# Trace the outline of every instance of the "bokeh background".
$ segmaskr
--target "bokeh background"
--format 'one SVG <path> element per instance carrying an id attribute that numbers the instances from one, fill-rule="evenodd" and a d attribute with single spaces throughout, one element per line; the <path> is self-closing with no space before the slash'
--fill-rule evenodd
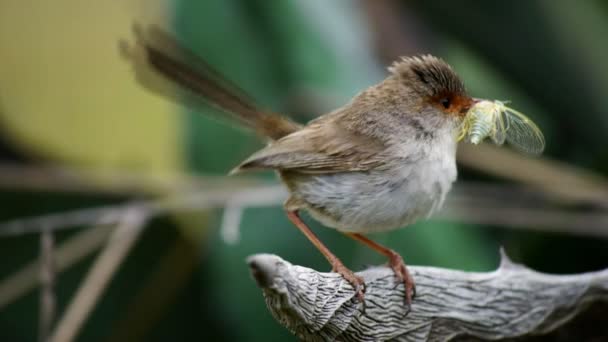
<path id="1" fill-rule="evenodd" d="M 271 1 L 256 0 L 90 1 L 1 1 L 0 8 L 0 261 L 0 341 L 33 341 L 52 333 L 61 324 L 77 293 L 104 254 L 117 256 L 115 271 L 89 281 L 102 287 L 89 311 L 75 315 L 83 321 L 72 328 L 77 341 L 252 340 L 291 340 L 295 339 L 271 317 L 244 261 L 247 256 L 259 252 L 276 253 L 292 263 L 329 271 L 326 261 L 286 219 L 279 204 L 249 195 L 246 206 L 230 203 L 230 211 L 195 204 L 173 207 L 149 219 L 120 253 L 110 248 L 124 237 L 113 233 L 118 220 L 88 212 L 81 221 L 61 215 L 39 220 L 20 220 L 88 208 L 115 208 L 134 203 L 156 203 L 189 195 L 203 196 L 253 187 L 272 187 L 276 180 L 270 173 L 228 179 L 223 176 L 237 163 L 263 145 L 254 135 L 204 115 L 212 108 L 187 108 L 146 91 L 135 81 L 130 64 L 119 56 L 118 41 L 132 39 L 133 22 L 161 25 L 254 98 L 264 108 L 288 114 L 301 123 L 338 106 L 385 75 L 386 66 L 401 55 L 432 53 L 444 58 L 459 72 L 473 96 L 508 100 L 540 125 L 548 141 L 544 157 L 532 159 L 503 149 L 464 146 L 459 153 L 459 184 L 441 216 L 401 230 L 373 237 L 400 252 L 408 263 L 486 272 L 497 268 L 501 245 L 513 260 L 544 272 L 577 273 L 608 267 L 608 63 L 608 2 L 601 0 L 575 1 L 489 1 L 307 0 Z M 346 264 L 357 270 L 385 260 L 340 234 L 312 222 L 315 231 Z"/>

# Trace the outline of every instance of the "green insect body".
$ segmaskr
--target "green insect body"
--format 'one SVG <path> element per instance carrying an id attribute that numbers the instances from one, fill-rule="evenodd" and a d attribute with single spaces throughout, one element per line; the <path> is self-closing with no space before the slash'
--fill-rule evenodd
<path id="1" fill-rule="evenodd" d="M 523 114 L 507 106 L 501 101 L 480 100 L 473 105 L 464 118 L 458 140 L 464 139 L 473 144 L 478 144 L 489 137 L 496 145 L 502 145 L 506 141 L 516 148 L 527 153 L 535 154 L 539 154 L 543 151 L 545 143 L 542 133 L 538 127 L 528 118 Z"/>
<path id="2" fill-rule="evenodd" d="M 467 137 L 468 141 L 474 144 L 478 144 L 479 143 L 489 136 L 494 138 L 496 130 L 495 125 L 497 115 L 501 114 L 497 111 L 498 107 L 494 106 L 492 102 L 488 102 L 475 106 L 466 118 L 471 122 Z"/>

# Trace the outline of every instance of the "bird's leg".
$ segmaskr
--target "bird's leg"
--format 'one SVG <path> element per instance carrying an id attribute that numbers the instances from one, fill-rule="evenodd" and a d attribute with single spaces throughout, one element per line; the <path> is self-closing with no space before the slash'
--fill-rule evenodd
<path id="1" fill-rule="evenodd" d="M 297 228 L 301 231 L 324 256 L 332 266 L 332 271 L 340 274 L 352 285 L 358 298 L 363 302 L 364 294 L 364 288 L 365 284 L 363 279 L 361 277 L 357 276 L 349 269 L 327 248 L 307 225 L 303 221 L 300 217 L 298 211 L 291 210 L 287 210 L 287 215 L 291 222 L 295 224 Z"/>
<path id="2" fill-rule="evenodd" d="M 355 233 L 345 233 L 350 237 L 366 245 L 379 253 L 388 257 L 389 261 L 389 265 L 398 279 L 403 282 L 405 289 L 405 297 L 407 305 L 411 305 L 412 298 L 415 296 L 415 286 L 414 281 L 407 268 L 407 267 L 402 258 L 398 253 L 371 240 L 363 235 Z"/>

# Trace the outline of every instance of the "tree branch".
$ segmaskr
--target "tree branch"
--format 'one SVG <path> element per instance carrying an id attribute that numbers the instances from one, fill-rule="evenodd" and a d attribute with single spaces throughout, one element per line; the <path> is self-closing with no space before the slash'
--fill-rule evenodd
<path id="1" fill-rule="evenodd" d="M 448 198 L 444 209 L 433 218 L 471 224 L 489 224 L 506 227 L 522 228 L 604 238 L 608 238 L 608 212 L 604 210 L 556 207 L 552 199 L 544 194 L 525 187 L 468 182 L 459 182 Z M 0 237 L 34 233 L 39 233 L 44 230 L 52 231 L 88 225 L 117 224 L 126 212 L 136 207 L 149 219 L 170 213 L 228 207 L 230 211 L 224 216 L 228 221 L 222 234 L 227 241 L 235 241 L 238 237 L 238 232 L 233 231 L 240 220 L 239 211 L 244 208 L 270 206 L 280 206 L 287 197 L 286 190 L 279 184 L 271 184 L 204 189 L 198 189 L 185 193 L 177 192 L 156 199 L 140 200 L 126 203 L 54 213 L 33 217 L 21 218 L 0 223 Z"/>
<path id="2" fill-rule="evenodd" d="M 429 267 L 409 267 L 417 283 L 417 294 L 408 313 L 404 304 L 403 286 L 396 283 L 391 270 L 385 267 L 376 267 L 357 273 L 366 280 L 365 308 L 357 299 L 351 286 L 336 273 L 320 273 L 311 269 L 293 265 L 275 255 L 258 254 L 247 258 L 253 276 L 261 288 L 268 307 L 275 318 L 301 339 L 311 341 L 335 340 L 346 341 L 373 341 L 384 340 L 407 341 L 442 341 L 456 339 L 471 339 L 494 340 L 543 334 L 554 330 L 573 318 L 590 304 L 599 301 L 608 301 L 608 270 L 583 274 L 558 276 L 539 273 L 513 263 L 503 253 L 501 264 L 497 271 L 486 273 L 473 273 Z"/>

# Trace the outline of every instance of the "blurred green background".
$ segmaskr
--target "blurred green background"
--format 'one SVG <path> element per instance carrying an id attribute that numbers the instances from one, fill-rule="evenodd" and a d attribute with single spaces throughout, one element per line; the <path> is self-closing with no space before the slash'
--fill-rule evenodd
<path id="1" fill-rule="evenodd" d="M 600 183 L 608 173 L 608 6 L 606 1 L 416 1 L 226 0 L 122 1 L 90 2 L 63 0 L 54 2 L 5 0 L 0 3 L 0 215 L 3 221 L 71 210 L 206 190 L 205 181 L 194 188 L 176 184 L 183 179 L 211 179 L 217 188 L 217 179 L 262 145 L 254 135 L 148 93 L 135 82 L 129 64 L 119 57 L 118 40 L 132 37 L 130 29 L 134 21 L 162 25 L 267 109 L 288 113 L 300 123 L 344 103 L 357 92 L 383 78 L 385 67 L 399 56 L 431 52 L 445 59 L 459 72 L 472 96 L 508 100 L 538 123 L 547 137 L 546 157 L 593 172 Z M 295 339 L 271 317 L 244 261 L 247 256 L 259 252 L 276 253 L 292 263 L 329 271 L 326 261 L 287 220 L 279 205 L 245 209 L 240 220 L 238 242 L 229 244 L 222 237 L 223 210 L 187 210 L 153 218 L 77 333 L 78 341 L 252 340 L 291 340 Z M 474 271 L 490 271 L 499 263 L 498 249 L 502 245 L 513 259 L 541 271 L 557 273 L 583 272 L 608 267 L 608 232 L 580 233 L 586 221 L 571 227 L 574 232 L 541 230 L 533 222 L 517 230 L 505 224 L 472 224 L 465 220 L 433 219 L 404 229 L 372 237 L 400 252 L 408 264 L 438 266 Z M 0 305 L 0 341 L 33 341 L 38 338 L 40 301 L 37 284 Z M 0 236 L 0 298 L 7 282 L 39 257 L 39 234 L 30 233 Z M 55 323 L 59 320 L 99 253 L 100 245 L 57 273 Z M 321 239 L 354 270 L 385 260 L 335 231 L 313 224 Z M 461 164 L 460 181 L 516 186 L 516 181 Z M 605 215 L 606 207 L 592 203 L 556 203 L 556 209 Z M 54 233 L 56 247 L 91 228 L 83 226 Z M 251 175 L 246 182 L 273 182 L 273 174 Z M 559 180 L 549 187 L 564 187 Z M 28 279 L 37 283 L 35 271 Z"/>

